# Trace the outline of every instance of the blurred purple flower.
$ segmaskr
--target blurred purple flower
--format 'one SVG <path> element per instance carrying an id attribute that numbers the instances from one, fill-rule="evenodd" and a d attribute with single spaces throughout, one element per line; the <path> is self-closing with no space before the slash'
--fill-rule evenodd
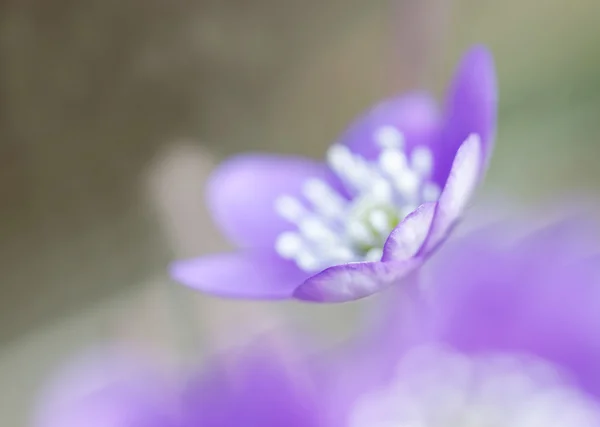
<path id="1" fill-rule="evenodd" d="M 167 377 L 164 372 L 138 354 L 118 352 L 114 354 L 99 353 L 72 366 L 56 378 L 43 393 L 34 418 L 34 427 L 236 427 L 244 426 L 285 427 L 317 427 L 324 426 L 314 376 L 309 371 L 308 365 L 300 362 L 296 355 L 283 355 L 261 340 L 235 356 L 231 353 L 223 354 L 219 360 L 207 365 L 200 375 L 184 375 L 184 381 Z"/>
<path id="2" fill-rule="evenodd" d="M 491 55 L 484 47 L 474 47 L 462 60 L 447 96 L 444 114 L 440 114 L 433 99 L 427 94 L 413 93 L 384 101 L 359 118 L 328 152 L 326 164 L 302 158 L 259 154 L 240 155 L 225 162 L 214 174 L 208 185 L 208 202 L 214 217 L 226 235 L 243 250 L 235 253 L 221 254 L 175 262 L 170 273 L 177 281 L 205 292 L 228 297 L 266 299 L 296 298 L 322 302 L 341 302 L 365 297 L 395 283 L 419 266 L 446 237 L 460 216 L 487 167 L 495 134 L 497 98 L 495 72 Z"/>
<path id="3" fill-rule="evenodd" d="M 414 425 L 432 427 L 461 427 L 468 425 L 542 427 L 551 426 L 600 427 L 600 278 L 600 248 L 588 238 L 591 230 L 576 223 L 565 222 L 553 225 L 521 239 L 511 240 L 505 237 L 513 230 L 496 228 L 472 235 L 459 242 L 445 246 L 428 265 L 421 279 L 419 292 L 411 294 L 393 291 L 396 297 L 380 323 L 355 345 L 353 366 L 368 367 L 369 373 L 357 387 L 356 380 L 340 379 L 339 388 L 354 396 L 351 427 L 380 427 L 392 425 Z M 341 359 L 348 359 L 347 349 Z M 367 387 L 373 392 L 364 394 Z"/>

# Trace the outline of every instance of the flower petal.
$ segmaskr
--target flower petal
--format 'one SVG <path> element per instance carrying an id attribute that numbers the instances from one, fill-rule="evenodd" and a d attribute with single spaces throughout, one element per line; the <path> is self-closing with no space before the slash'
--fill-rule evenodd
<path id="1" fill-rule="evenodd" d="M 418 209 L 407 216 L 391 233 L 384 246 L 382 261 L 399 261 L 408 259 L 416 255 L 429 234 L 437 203 L 432 202 L 421 205 Z"/>
<path id="2" fill-rule="evenodd" d="M 576 263 L 570 255 L 562 259 L 560 252 L 565 236 L 561 230 L 551 226 L 545 236 L 537 232 L 525 241 L 516 242 L 512 247 L 496 247 L 496 240 L 484 235 L 475 234 L 459 244 L 444 247 L 430 279 L 436 291 L 432 306 L 422 313 L 418 322 L 431 322 L 432 339 L 443 341 L 462 351 L 473 352 L 508 351 L 534 355 L 562 367 L 586 390 L 600 397 L 600 341 L 597 336 L 600 325 L 600 310 L 598 265 L 585 258 Z M 587 242 L 581 240 L 582 248 L 570 242 L 575 254 L 587 251 Z M 558 232 L 552 239 L 551 234 L 554 229 Z"/>
<path id="3" fill-rule="evenodd" d="M 174 427 L 179 424 L 176 409 L 170 400 L 168 382 L 156 371 L 145 364 L 146 360 L 129 358 L 122 354 L 112 354 L 104 352 L 86 357 L 59 373 L 43 392 L 35 412 L 33 426 L 38 427 Z"/>
<path id="4" fill-rule="evenodd" d="M 414 258 L 403 261 L 379 262 L 362 262 L 343 264 L 329 268 L 307 279 L 294 293 L 294 297 L 303 300 L 318 302 L 346 302 L 366 297 L 398 282 L 422 263 L 420 259 Z"/>
<path id="5" fill-rule="evenodd" d="M 430 96 L 420 93 L 412 93 L 383 101 L 372 108 L 356 120 L 342 136 L 339 142 L 348 146 L 353 152 L 371 160 L 377 158 L 382 148 L 381 141 L 383 135 L 387 134 L 387 139 L 393 139 L 395 134 L 394 130 L 401 133 L 407 148 L 409 149 L 417 145 L 430 146 L 436 142 L 440 125 L 440 120 L 436 102 Z"/>
<path id="6" fill-rule="evenodd" d="M 431 228 L 427 241 L 421 251 L 423 255 L 434 249 L 447 235 L 459 218 L 473 195 L 481 176 L 481 143 L 478 135 L 470 135 L 458 150 L 445 186 L 438 201 Z"/>
<path id="7" fill-rule="evenodd" d="M 435 178 L 436 182 L 443 183 L 448 175 L 455 153 L 464 140 L 472 133 L 479 134 L 482 142 L 482 156 L 486 159 L 483 164 L 486 164 L 492 149 L 496 126 L 497 104 L 497 87 L 494 63 L 491 53 L 485 48 L 481 46 L 477 46 L 468 51 L 463 58 L 459 66 L 446 98 L 444 126 L 442 133 L 442 142 L 439 147 L 439 151 L 436 156 L 436 165 Z"/>
<path id="8" fill-rule="evenodd" d="M 170 272 L 172 277 L 178 282 L 206 293 L 231 298 L 266 299 L 283 299 L 291 297 L 294 289 L 305 280 L 308 274 L 300 270 L 293 262 L 282 259 L 272 252 L 251 251 L 245 252 L 216 254 L 189 260 L 178 261 L 172 264 Z"/>
<path id="9" fill-rule="evenodd" d="M 285 345 L 289 335 L 284 338 L 268 336 L 236 351 L 231 351 L 216 358 L 203 375 L 190 382 L 185 393 L 184 406 L 186 413 L 193 415 L 187 426 L 213 426 L 218 427 L 255 426 L 318 427 L 322 416 L 319 389 L 315 383 L 318 378 L 312 368 L 299 355 L 308 349 Z M 273 342 L 273 338 L 278 341 L 283 343 Z"/>
<path id="10" fill-rule="evenodd" d="M 274 207 L 275 200 L 281 195 L 299 196 L 303 185 L 308 178 L 321 178 L 331 182 L 332 174 L 323 163 L 299 157 L 291 157 L 262 154 L 249 154 L 234 157 L 223 163 L 213 174 L 207 185 L 207 201 L 216 222 L 231 241 L 243 248 L 273 248 L 276 238 L 282 231 L 291 230 L 294 226 L 277 214 Z"/>

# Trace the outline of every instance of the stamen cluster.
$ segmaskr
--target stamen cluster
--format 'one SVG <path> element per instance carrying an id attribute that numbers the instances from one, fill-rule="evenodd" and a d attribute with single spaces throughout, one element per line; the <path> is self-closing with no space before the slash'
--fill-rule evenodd
<path id="1" fill-rule="evenodd" d="M 295 225 L 298 230 L 285 232 L 279 235 L 275 249 L 282 258 L 293 259 L 302 270 L 314 272 L 332 265 L 354 262 L 380 260 L 385 242 L 390 233 L 402 220 L 422 203 L 437 200 L 440 194 L 440 187 L 430 180 L 433 168 L 433 155 L 428 147 L 414 147 L 407 156 L 403 135 L 393 126 L 382 126 L 374 135 L 381 151 L 377 159 L 370 161 L 359 155 L 352 153 L 348 147 L 338 144 L 332 146 L 327 153 L 327 164 L 342 184 L 343 191 L 336 189 L 322 179 L 313 178 L 306 181 L 302 189 L 303 201 L 285 194 L 275 200 L 275 208 L 279 215 Z"/>

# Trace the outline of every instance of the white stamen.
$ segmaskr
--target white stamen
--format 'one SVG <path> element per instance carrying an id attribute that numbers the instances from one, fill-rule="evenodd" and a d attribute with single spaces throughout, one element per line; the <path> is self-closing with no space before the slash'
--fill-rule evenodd
<path id="1" fill-rule="evenodd" d="M 292 232 L 284 232 L 278 236 L 275 246 L 277 253 L 286 259 L 294 259 L 295 257 L 303 247 L 302 237 L 298 233 Z"/>
<path id="2" fill-rule="evenodd" d="M 438 200 L 440 196 L 441 192 L 441 191 L 438 185 L 434 183 L 428 182 L 424 184 L 422 191 L 422 198 L 424 202 L 430 202 Z"/>
<path id="3" fill-rule="evenodd" d="M 374 240 L 373 236 L 366 225 L 361 222 L 357 220 L 351 220 L 347 225 L 347 232 L 351 240 L 355 241 L 362 245 L 366 245 L 373 244 Z"/>
<path id="4" fill-rule="evenodd" d="M 320 264 L 318 260 L 315 255 L 307 251 L 303 251 L 298 253 L 295 259 L 297 263 L 300 268 L 306 271 L 314 271 L 318 269 Z"/>
<path id="5" fill-rule="evenodd" d="M 392 177 L 396 177 L 401 176 L 403 172 L 407 167 L 407 160 L 405 155 L 403 152 L 396 150 L 383 150 L 379 157 L 379 163 L 380 167 L 388 176 Z"/>
<path id="6" fill-rule="evenodd" d="M 296 223 L 300 221 L 302 217 L 306 215 L 306 210 L 302 204 L 298 200 L 293 197 L 286 195 L 278 197 L 275 201 L 275 209 L 278 214 L 285 219 L 293 223 Z"/>
<path id="7" fill-rule="evenodd" d="M 379 163 L 380 167 L 385 173 L 394 185 L 402 200 L 412 202 L 416 199 L 417 195 L 416 193 L 420 184 L 421 179 L 420 175 L 411 170 L 408 166 L 406 156 L 401 152 L 393 150 L 384 150 L 379 157 Z"/>
<path id="8" fill-rule="evenodd" d="M 327 217 L 332 218 L 342 215 L 346 202 L 335 190 L 322 180 L 313 178 L 308 180 L 303 187 L 303 194 L 312 204 L 318 212 Z"/>
<path id="9" fill-rule="evenodd" d="M 402 195 L 406 201 L 410 202 L 414 202 L 417 197 L 417 192 L 420 184 L 420 180 L 417 174 L 410 170 L 406 170 L 401 177 L 397 177 L 394 181 L 395 186 Z"/>
<path id="10" fill-rule="evenodd" d="M 318 242 L 331 242 L 335 243 L 337 240 L 337 236 L 323 221 L 318 218 L 313 216 L 310 216 L 303 219 L 298 225 L 301 234 L 311 241 Z"/>
<path id="11" fill-rule="evenodd" d="M 404 138 L 402 134 L 395 127 L 391 126 L 384 126 L 377 129 L 374 136 L 377 143 L 381 148 L 393 148 L 397 149 L 402 148 L 404 142 Z"/>
<path id="12" fill-rule="evenodd" d="M 371 171 L 367 162 L 359 156 L 354 156 L 346 146 L 337 144 L 329 149 L 327 155 L 328 163 L 338 176 L 351 192 L 358 193 L 367 189 L 371 178 Z"/>
<path id="13" fill-rule="evenodd" d="M 433 162 L 430 150 L 424 147 L 413 147 L 409 161 L 404 151 L 404 138 L 397 128 L 391 125 L 380 127 L 374 131 L 373 137 L 382 150 L 377 160 L 371 161 L 351 152 L 347 145 L 335 144 L 327 151 L 327 163 L 343 184 L 352 199 L 348 199 L 322 179 L 308 179 L 303 185 L 301 191 L 303 200 L 284 194 L 275 201 L 275 208 L 279 215 L 297 227 L 297 233 L 283 233 L 276 241 L 275 248 L 282 257 L 294 260 L 301 269 L 311 272 L 336 264 L 369 260 L 381 260 L 383 243 L 398 220 L 402 220 L 424 202 L 437 200 L 440 190 L 436 184 L 429 181 Z"/>
<path id="14" fill-rule="evenodd" d="M 393 202 L 392 195 L 393 197 L 393 190 L 390 182 L 382 178 L 379 178 L 373 181 L 371 192 L 372 191 L 373 196 L 374 200 L 384 203 L 388 203 L 388 204 Z"/>
<path id="15" fill-rule="evenodd" d="M 369 221 L 372 227 L 380 234 L 385 234 L 390 232 L 389 220 L 388 216 L 385 211 L 381 210 L 373 210 L 369 215 Z"/>
<path id="16" fill-rule="evenodd" d="M 383 249 L 381 248 L 373 248 L 368 251 L 365 257 L 366 262 L 367 261 L 372 261 L 370 262 L 380 261 L 383 255 Z"/>
<path id="17" fill-rule="evenodd" d="M 345 145 L 335 144 L 328 149 L 327 156 L 327 160 L 328 164 L 332 167 L 335 172 L 339 174 L 344 174 L 348 167 L 351 167 L 353 163 L 353 157 L 351 152 Z"/>
<path id="18" fill-rule="evenodd" d="M 353 164 L 353 168 L 347 171 L 346 170 L 346 175 L 351 183 L 352 183 L 355 189 L 360 190 L 365 190 L 369 187 L 373 177 L 371 171 L 366 163 L 361 161 L 358 161 Z"/>
<path id="19" fill-rule="evenodd" d="M 337 246 L 339 247 L 333 248 L 329 251 L 330 257 L 335 260 L 339 260 L 342 262 L 350 262 L 355 261 L 356 255 L 351 249 L 341 246 Z"/>
<path id="20" fill-rule="evenodd" d="M 422 176 L 428 175 L 431 173 L 433 166 L 433 157 L 431 152 L 429 148 L 423 147 L 416 147 L 412 150 L 411 157 L 411 165 L 413 170 Z"/>

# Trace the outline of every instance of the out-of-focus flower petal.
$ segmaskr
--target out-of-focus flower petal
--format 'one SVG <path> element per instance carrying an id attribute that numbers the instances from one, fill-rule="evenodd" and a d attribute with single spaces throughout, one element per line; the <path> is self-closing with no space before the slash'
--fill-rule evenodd
<path id="1" fill-rule="evenodd" d="M 428 236 L 437 206 L 437 202 L 430 202 L 422 205 L 415 211 L 408 215 L 392 232 L 384 245 L 382 261 L 397 261 L 409 259 L 417 254 Z"/>
<path id="2" fill-rule="evenodd" d="M 170 381 L 166 381 L 156 365 L 148 363 L 145 357 L 139 354 L 115 357 L 102 352 L 73 365 L 59 373 L 43 395 L 34 420 L 34 427 L 221 427 L 254 426 L 327 427 L 332 424 L 324 423 L 327 415 L 319 393 L 321 378 L 308 355 L 314 350 L 306 340 L 296 340 L 289 330 L 287 335 L 268 334 L 237 350 L 231 349 L 205 365 L 200 374 L 187 372 L 182 380 L 174 375 Z"/>
<path id="3" fill-rule="evenodd" d="M 470 200 L 480 180 L 481 174 L 481 143 L 478 135 L 473 134 L 466 139 L 458 150 L 445 186 L 439 198 L 428 238 L 421 253 L 426 253 L 434 249 L 441 241 L 445 239 L 462 214 Z"/>
<path id="4" fill-rule="evenodd" d="M 293 262 L 284 260 L 272 252 L 254 250 L 256 251 L 215 254 L 194 259 L 178 261 L 171 265 L 171 276 L 176 280 L 188 286 L 210 294 L 232 298 L 265 299 L 283 299 L 290 298 L 295 288 L 307 278 L 308 274 L 300 270 Z"/>
<path id="5" fill-rule="evenodd" d="M 290 157 L 267 154 L 248 154 L 234 157 L 223 163 L 212 175 L 207 185 L 207 201 L 214 219 L 229 239 L 241 248 L 273 248 L 277 237 L 281 232 L 294 229 L 293 225 L 276 213 L 275 200 L 283 195 L 300 197 L 303 185 L 310 178 L 318 178 L 331 181 L 332 175 L 323 163 L 299 157 Z"/>
<path id="6" fill-rule="evenodd" d="M 351 151 L 369 160 L 376 159 L 382 150 L 381 141 L 388 139 L 393 140 L 394 135 L 401 135 L 406 148 L 409 150 L 416 146 L 432 147 L 438 140 L 440 121 L 437 104 L 429 95 L 421 93 L 413 93 L 386 100 L 375 106 L 362 116 L 356 120 L 342 136 L 339 142 L 348 146 Z"/>
<path id="7" fill-rule="evenodd" d="M 341 302 L 350 301 L 366 297 L 397 283 L 421 264 L 422 260 L 417 258 L 413 258 L 402 261 L 378 262 L 361 262 L 344 264 L 331 267 L 307 279 L 294 293 L 294 297 L 303 300 L 319 302 Z"/>
<path id="8" fill-rule="evenodd" d="M 169 386 L 160 375 L 143 363 L 143 358 L 131 358 L 123 354 L 110 354 L 102 352 L 91 357 L 87 357 L 57 375 L 56 380 L 50 384 L 42 395 L 38 408 L 34 415 L 33 426 L 38 427 L 179 427 L 177 416 L 171 401 L 167 398 Z"/>
<path id="9" fill-rule="evenodd" d="M 486 165 L 492 150 L 495 137 L 497 108 L 497 84 L 493 57 L 487 49 L 481 46 L 476 46 L 465 54 L 448 92 L 446 99 L 444 125 L 442 132 L 442 141 L 438 146 L 439 150 L 436 154 L 435 181 L 442 184 L 448 176 L 456 150 L 470 134 L 478 134 L 482 142 L 483 165 Z"/>
<path id="10" fill-rule="evenodd" d="M 572 254 L 586 252 L 588 248 L 577 248 L 572 236 L 565 240 L 565 223 L 555 225 L 524 240 L 499 248 L 485 235 L 485 240 L 476 234 L 455 245 L 445 247 L 436 263 L 430 279 L 433 288 L 434 304 L 422 313 L 423 324 L 431 322 L 431 338 L 449 344 L 462 351 L 469 352 L 507 351 L 533 354 L 566 369 L 585 390 L 600 397 L 600 339 L 598 333 L 600 329 L 600 276 L 593 257 L 577 258 Z M 569 239 L 570 254 L 565 254 L 562 247 Z M 580 240 L 584 246 L 588 243 Z"/>
<path id="11" fill-rule="evenodd" d="M 274 347 L 274 343 L 267 338 L 258 340 L 238 355 L 226 354 L 213 364 L 208 364 L 205 374 L 191 382 L 185 394 L 184 403 L 184 411 L 192 415 L 189 426 L 230 427 L 241 426 L 288 427 L 316 427 L 322 424 L 324 415 L 320 408 L 319 392 L 316 377 L 297 348 Z"/>

